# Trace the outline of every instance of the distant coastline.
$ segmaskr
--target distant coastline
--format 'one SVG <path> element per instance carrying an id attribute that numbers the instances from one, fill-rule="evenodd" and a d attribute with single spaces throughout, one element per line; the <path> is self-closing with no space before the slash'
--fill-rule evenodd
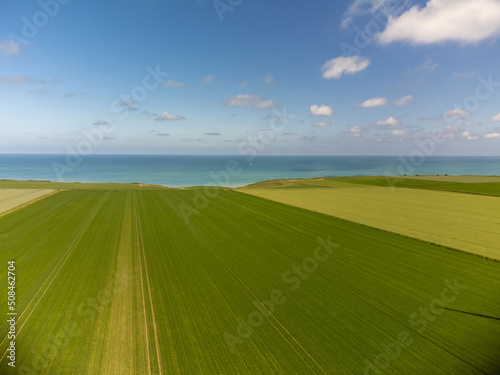
<path id="1" fill-rule="evenodd" d="M 71 160 L 68 155 L 56 154 L 0 154 L 0 179 L 7 180 L 95 183 L 135 183 L 161 185 L 168 187 L 214 186 L 240 187 L 257 182 L 278 179 L 291 179 L 325 177 L 383 176 L 414 175 L 500 175 L 500 156 L 430 156 L 421 161 L 402 156 L 259 156 L 251 159 L 246 155 L 89 155 L 84 157 L 77 163 L 77 159 Z"/>

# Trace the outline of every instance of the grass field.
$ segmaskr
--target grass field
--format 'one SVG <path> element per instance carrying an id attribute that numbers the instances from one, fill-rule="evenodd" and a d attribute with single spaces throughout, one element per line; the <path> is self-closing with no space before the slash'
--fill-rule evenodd
<path id="1" fill-rule="evenodd" d="M 500 260 L 500 199 L 493 197 L 418 189 L 407 189 L 348 184 L 341 182 L 333 188 L 305 188 L 242 189 L 246 193 L 303 208 L 327 214 L 433 243 Z"/>
<path id="2" fill-rule="evenodd" d="M 55 190 L 45 189 L 22 189 L 24 190 L 16 189 L 0 189 L 0 214 L 40 198 L 48 194 L 55 192 Z"/>
<path id="3" fill-rule="evenodd" d="M 426 180 L 425 176 L 407 177 L 375 176 L 366 176 L 364 177 L 338 177 L 290 180 L 291 179 L 272 180 L 260 182 L 243 187 L 242 189 L 259 189 L 263 188 L 267 189 L 282 188 L 328 188 L 351 187 L 354 185 L 364 185 L 397 188 L 405 188 L 446 191 L 495 196 L 500 196 L 500 182 L 487 182 L 490 181 L 495 181 L 497 177 L 481 176 L 455 176 L 463 182 L 456 182 L 436 180 L 431 179 L 436 176 L 430 176 Z"/>
<path id="4" fill-rule="evenodd" d="M 500 182 L 491 182 L 487 183 L 479 182 L 471 182 L 474 180 L 468 179 L 467 183 L 461 182 L 436 181 L 401 177 L 388 177 L 349 177 L 326 179 L 333 183 L 343 182 L 366 185 L 371 185 L 375 186 L 408 188 L 445 191 L 466 193 L 482 195 L 500 196 Z M 477 181 L 482 181 L 480 177 Z"/>
<path id="5" fill-rule="evenodd" d="M 216 197 L 207 197 L 203 190 L 173 190 L 63 191 L 0 218 L 1 247 L 0 264 L 7 268 L 7 260 L 16 260 L 18 310 L 17 373 L 36 374 L 348 374 L 376 373 L 372 365 L 385 374 L 499 374 L 498 356 L 500 296 L 500 263 L 422 242 L 317 213 L 228 190 L 219 190 Z M 0 374 L 14 373 L 7 365 L 7 321 L 1 319 Z M 6 314 L 6 302 L 0 311 Z"/>
<path id="6" fill-rule="evenodd" d="M 500 176 L 487 176 L 465 175 L 454 176 L 452 175 L 439 175 L 435 176 L 431 175 L 424 176 L 411 176 L 397 177 L 405 179 L 413 180 L 411 179 L 417 180 L 440 181 L 446 182 L 467 183 L 496 183 L 500 182 Z"/>

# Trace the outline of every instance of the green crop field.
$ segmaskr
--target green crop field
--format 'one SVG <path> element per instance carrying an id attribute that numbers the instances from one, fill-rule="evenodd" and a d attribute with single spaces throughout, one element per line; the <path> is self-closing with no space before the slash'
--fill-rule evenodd
<path id="1" fill-rule="evenodd" d="M 45 189 L 0 189 L 0 214 L 35 200 L 51 193 L 55 192 L 55 190 Z"/>
<path id="2" fill-rule="evenodd" d="M 402 178 L 410 180 L 417 180 L 440 181 L 446 182 L 467 183 L 496 183 L 500 182 L 500 176 L 487 176 L 465 175 L 460 175 L 456 176 L 452 175 L 435 175 L 437 176 L 430 175 L 426 175 L 420 176 L 411 176 L 397 177 Z"/>
<path id="3" fill-rule="evenodd" d="M 483 195 L 500 196 L 500 185 L 499 178 L 494 176 L 413 176 L 409 177 L 375 176 L 366 176 L 362 177 L 337 177 L 293 180 L 287 179 L 264 181 L 246 186 L 241 189 L 254 189 L 295 188 L 328 187 L 326 188 L 352 187 L 352 185 L 365 185 L 397 188 L 407 188 L 433 190 L 448 191 Z"/>
<path id="4" fill-rule="evenodd" d="M 480 175 L 477 179 L 469 177 L 466 182 L 437 181 L 413 178 L 399 177 L 389 177 L 391 176 L 379 177 L 348 177 L 327 179 L 326 184 L 344 182 L 356 184 L 390 187 L 400 187 L 431 190 L 438 190 L 483 195 L 500 196 L 500 182 L 491 182 L 483 183 L 484 179 Z"/>
<path id="5" fill-rule="evenodd" d="M 333 189 L 321 188 L 243 189 L 246 193 L 327 214 L 437 244 L 500 260 L 500 198 L 484 196 L 418 189 L 406 189 L 352 184 L 346 187 L 337 187 Z"/>
<path id="6" fill-rule="evenodd" d="M 16 260 L 17 309 L 16 370 L 8 366 L 7 319 L 0 321 L 0 374 L 364 374 L 498 374 L 500 370 L 498 344 L 500 340 L 500 263 L 332 217 L 230 190 L 217 189 L 163 190 L 109 190 L 103 191 L 79 190 L 62 191 L 0 218 L 0 265 L 6 269 L 8 260 Z M 0 309 L 6 317 L 7 298 Z"/>

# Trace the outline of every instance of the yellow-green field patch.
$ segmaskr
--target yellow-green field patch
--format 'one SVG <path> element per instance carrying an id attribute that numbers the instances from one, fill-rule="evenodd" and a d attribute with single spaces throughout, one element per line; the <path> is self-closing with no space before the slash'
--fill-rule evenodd
<path id="1" fill-rule="evenodd" d="M 18 207 L 42 197 L 51 193 L 55 192 L 55 190 L 47 189 L 0 189 L 0 214 Z"/>
<path id="2" fill-rule="evenodd" d="M 371 186 L 349 188 L 326 189 L 322 188 L 294 189 L 245 189 L 240 191 L 253 195 L 330 215 L 426 241 L 495 259 L 500 259 L 500 198 L 438 191 Z"/>

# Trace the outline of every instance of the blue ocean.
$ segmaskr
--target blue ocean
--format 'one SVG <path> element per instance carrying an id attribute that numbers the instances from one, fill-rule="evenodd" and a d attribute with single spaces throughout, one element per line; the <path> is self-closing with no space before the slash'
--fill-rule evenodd
<path id="1" fill-rule="evenodd" d="M 425 175 L 447 174 L 452 175 L 500 175 L 500 157 L 431 156 L 415 160 L 400 156 L 257 156 L 251 160 L 248 156 L 152 155 L 91 155 L 83 156 L 36 154 L 0 154 L 0 179 L 65 181 L 63 182 L 102 182 L 158 184 L 170 187 L 183 187 L 209 185 L 237 187 L 265 180 L 285 178 L 289 179 L 343 176 L 359 176 L 416 174 Z"/>

